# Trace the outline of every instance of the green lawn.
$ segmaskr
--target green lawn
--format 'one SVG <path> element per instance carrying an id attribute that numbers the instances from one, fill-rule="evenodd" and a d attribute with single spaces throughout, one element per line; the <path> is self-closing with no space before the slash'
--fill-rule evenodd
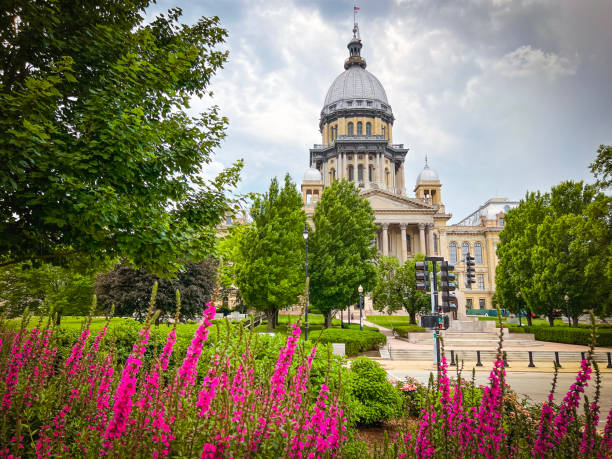
<path id="1" fill-rule="evenodd" d="M 368 316 L 367 320 L 377 325 L 394 330 L 402 337 L 406 338 L 409 332 L 425 332 L 426 330 L 422 327 L 418 325 L 410 325 L 410 320 L 408 316 Z"/>
<path id="2" fill-rule="evenodd" d="M 304 316 L 292 315 L 279 315 L 279 322 L 278 326 L 274 331 L 278 333 L 286 334 L 290 324 L 295 323 L 300 319 L 302 331 L 304 327 Z M 309 331 L 322 330 L 325 320 L 323 314 L 309 314 Z M 261 325 L 255 328 L 256 331 L 261 332 L 267 332 L 267 321 L 264 320 Z M 339 319 L 332 319 L 332 327 L 338 327 L 339 329 L 341 323 Z"/>

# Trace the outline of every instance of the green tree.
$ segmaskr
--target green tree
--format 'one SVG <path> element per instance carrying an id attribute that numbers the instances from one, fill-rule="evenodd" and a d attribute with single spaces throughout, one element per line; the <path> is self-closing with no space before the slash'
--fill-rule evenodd
<path id="1" fill-rule="evenodd" d="M 31 312 L 42 314 L 52 311 L 57 315 L 57 323 L 60 324 L 62 315 L 85 315 L 90 308 L 94 289 L 94 278 L 96 270 L 88 260 L 73 259 L 69 265 L 57 266 L 46 263 L 35 265 L 29 262 L 14 264 L 0 268 L 0 309 L 4 310 L 8 317 L 16 317 L 21 315 L 27 306 Z"/>
<path id="2" fill-rule="evenodd" d="M 212 183 L 201 179 L 202 166 L 211 161 L 211 153 L 223 138 L 226 121 L 215 106 L 194 118 L 187 113 L 190 97 L 210 95 L 205 89 L 228 55 L 217 47 L 225 39 L 226 31 L 218 26 L 218 18 L 200 18 L 195 25 L 180 24 L 180 8 L 146 21 L 142 15 L 150 0 L 84 0 L 34 1 L 18 0 L 7 5 L 0 17 L 0 163 L 0 255 L 5 265 L 29 260 L 60 261 L 81 253 L 100 258 L 123 258 L 157 273 L 174 271 L 190 260 L 202 260 L 212 246 L 214 227 L 228 206 L 222 190 L 236 183 L 240 163 L 219 175 Z"/>
<path id="3" fill-rule="evenodd" d="M 594 162 L 590 165 L 590 169 L 597 179 L 597 186 L 603 189 L 609 188 L 612 184 L 612 146 L 600 145 L 597 151 L 598 155 Z"/>
<path id="4" fill-rule="evenodd" d="M 236 286 L 238 285 L 237 276 L 237 270 L 240 265 L 240 242 L 246 232 L 249 228 L 249 224 L 242 224 L 231 227 L 228 234 L 222 238 L 218 239 L 216 247 L 216 253 L 219 260 L 218 278 L 219 292 L 219 297 L 223 298 L 235 294 L 236 308 L 246 313 L 244 306 L 242 297 L 239 290 Z"/>
<path id="5" fill-rule="evenodd" d="M 413 260 L 408 260 L 402 264 L 394 257 L 381 257 L 377 268 L 376 283 L 372 292 L 375 309 L 379 311 L 386 311 L 389 315 L 403 308 L 410 315 L 410 324 L 416 324 L 416 314 L 422 311 L 428 307 L 430 303 L 429 297 L 426 293 L 416 289 L 415 268 L 416 261 L 422 261 L 426 258 L 421 254 L 417 254 Z"/>
<path id="6" fill-rule="evenodd" d="M 272 179 L 268 192 L 260 197 L 256 197 L 250 211 L 253 223 L 245 228 L 239 240 L 239 252 L 237 256 L 236 279 L 240 293 L 247 306 L 266 312 L 268 319 L 268 331 L 272 331 L 277 320 L 277 313 L 280 308 L 296 303 L 300 294 L 304 292 L 305 273 L 304 268 L 305 246 L 302 234 L 306 220 L 306 216 L 302 207 L 302 197 L 287 173 L 284 182 L 284 186 L 280 189 L 277 179 Z"/>
<path id="7" fill-rule="evenodd" d="M 331 326 L 331 319 L 334 312 L 345 308 L 358 301 L 358 286 L 362 285 L 365 291 L 370 291 L 375 281 L 375 268 L 372 260 L 377 256 L 374 244 L 376 229 L 374 222 L 374 214 L 367 199 L 360 197 L 358 190 L 353 183 L 345 181 L 335 181 L 332 185 L 327 187 L 316 207 L 313 218 L 315 229 L 311 237 L 311 264 L 310 295 L 311 303 L 325 315 L 325 328 Z"/>
<path id="8" fill-rule="evenodd" d="M 607 224 L 602 220 L 603 214 L 598 220 L 593 213 L 593 205 L 600 211 L 606 208 L 610 210 L 610 199 L 601 193 L 597 193 L 594 186 L 567 181 L 551 189 L 550 213 L 538 227 L 537 243 L 533 250 L 534 272 L 534 285 L 542 301 L 548 304 L 556 304 L 573 325 L 577 326 L 579 317 L 585 309 L 592 309 L 598 312 L 609 302 L 610 286 L 603 267 L 609 259 L 609 250 L 610 230 L 599 233 L 594 231 L 593 225 Z M 603 249 L 603 253 L 597 252 Z"/>
<path id="9" fill-rule="evenodd" d="M 531 313 L 547 315 L 552 326 L 553 322 L 553 311 L 557 305 L 542 303 L 537 292 L 534 287 L 534 280 L 535 268 L 533 264 L 532 251 L 537 243 L 537 229 L 548 213 L 550 195 L 537 192 L 529 192 L 516 208 L 510 210 L 506 216 L 504 229 L 500 234 L 500 241 L 497 248 L 498 264 L 496 268 L 496 299 L 502 307 L 516 313 L 526 310 L 528 323 L 531 324 Z"/>
<path id="10" fill-rule="evenodd" d="M 142 322 L 146 317 L 151 295 L 151 289 L 156 281 L 158 285 L 155 307 L 161 311 L 160 319 L 168 319 L 174 316 L 176 309 L 176 289 L 181 293 L 181 307 L 180 316 L 182 320 L 190 320 L 199 317 L 205 307 L 205 303 L 211 300 L 216 286 L 217 268 L 217 261 L 211 258 L 199 263 L 188 262 L 173 278 L 160 278 L 142 269 L 135 269 L 126 264 L 119 264 L 109 271 L 97 276 L 95 284 L 95 292 L 98 298 L 98 305 L 107 312 L 114 304 L 116 316 L 134 316 Z"/>

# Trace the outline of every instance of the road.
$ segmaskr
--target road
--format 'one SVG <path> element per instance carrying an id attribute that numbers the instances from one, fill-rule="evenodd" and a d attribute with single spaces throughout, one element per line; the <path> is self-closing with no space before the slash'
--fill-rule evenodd
<path id="1" fill-rule="evenodd" d="M 512 389 L 519 394 L 526 395 L 536 402 L 543 402 L 548 396 L 552 381 L 552 372 L 534 372 L 508 371 L 507 380 Z M 600 400 L 601 410 L 599 428 L 604 427 L 608 414 L 612 408 L 612 372 L 601 372 L 602 379 Z M 427 384 L 431 370 L 417 369 L 394 369 L 386 371 L 392 379 L 402 380 L 407 376 L 412 376 L 422 383 Z M 559 373 L 558 377 L 557 388 L 555 392 L 555 401 L 561 401 L 576 378 L 576 373 Z M 485 371 L 476 371 L 476 384 L 488 384 L 489 373 Z M 594 380 L 589 380 L 590 385 L 585 392 L 592 402 L 594 394 Z M 464 371 L 463 376 L 471 379 L 471 371 Z"/>

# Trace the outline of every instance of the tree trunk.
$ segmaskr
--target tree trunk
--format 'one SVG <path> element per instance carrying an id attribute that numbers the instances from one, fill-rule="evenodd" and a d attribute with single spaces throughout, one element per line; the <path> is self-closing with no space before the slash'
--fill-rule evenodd
<path id="1" fill-rule="evenodd" d="M 554 316 L 551 312 L 547 317 L 549 322 L 549 324 L 552 328 L 554 325 Z"/>
<path id="2" fill-rule="evenodd" d="M 409 312 L 410 320 L 409 324 L 416 325 L 416 313 L 414 312 Z"/>
<path id="3" fill-rule="evenodd" d="M 532 326 L 532 314 L 531 310 L 527 310 L 527 312 L 526 317 L 528 326 Z"/>
<path id="4" fill-rule="evenodd" d="M 59 326 L 61 322 L 61 319 L 62 315 L 60 311 L 56 312 L 56 318 L 55 322 L 56 326 Z"/>
<path id="5" fill-rule="evenodd" d="M 274 330 L 274 318 L 275 314 L 273 309 L 269 309 L 266 314 L 267 318 L 267 332 L 273 332 Z"/>
<path id="6" fill-rule="evenodd" d="M 332 323 L 332 311 L 330 311 L 325 315 L 325 319 L 324 328 L 330 328 Z"/>
<path id="7" fill-rule="evenodd" d="M 577 316 L 573 317 L 572 316 L 573 327 L 578 328 L 578 321 L 579 317 Z"/>
<path id="8" fill-rule="evenodd" d="M 279 311 L 278 308 L 275 312 L 274 317 L 274 327 L 277 328 L 279 323 Z"/>

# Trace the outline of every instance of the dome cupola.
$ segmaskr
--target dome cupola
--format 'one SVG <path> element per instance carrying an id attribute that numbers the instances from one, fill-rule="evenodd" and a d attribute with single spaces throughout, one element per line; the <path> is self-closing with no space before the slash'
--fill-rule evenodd
<path id="1" fill-rule="evenodd" d="M 426 155 L 424 168 L 417 177 L 416 184 L 417 185 L 423 182 L 440 182 L 439 177 L 437 172 L 429 167 L 427 157 Z"/>

